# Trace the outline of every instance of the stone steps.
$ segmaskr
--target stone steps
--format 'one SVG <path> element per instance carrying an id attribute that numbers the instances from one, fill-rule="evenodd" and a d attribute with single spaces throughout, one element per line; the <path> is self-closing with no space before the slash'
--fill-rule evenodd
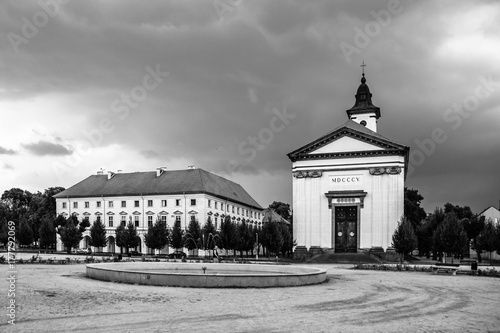
<path id="1" fill-rule="evenodd" d="M 367 264 L 374 263 L 372 264 L 380 263 L 380 260 L 366 253 L 344 253 L 324 252 L 326 253 L 316 255 L 308 259 L 307 262 L 314 263 L 346 263 L 353 264 L 362 263 Z"/>

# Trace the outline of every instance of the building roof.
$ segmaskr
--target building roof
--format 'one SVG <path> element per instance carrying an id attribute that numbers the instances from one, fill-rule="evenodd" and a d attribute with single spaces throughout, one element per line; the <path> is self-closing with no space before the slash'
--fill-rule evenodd
<path id="1" fill-rule="evenodd" d="M 492 205 L 490 206 L 482 211 L 482 212 L 477 215 L 480 216 L 484 214 L 484 213 L 490 209 L 492 209 L 499 213 L 500 213 L 500 210 L 495 207 L 495 206 Z"/>
<path id="2" fill-rule="evenodd" d="M 267 208 L 262 211 L 263 215 L 262 222 L 275 222 L 282 223 L 290 225 L 290 222 L 288 221 L 280 215 L 274 210 L 270 208 Z"/>
<path id="3" fill-rule="evenodd" d="M 209 172 L 202 169 L 189 169 L 187 170 L 180 170 L 164 171 L 158 177 L 155 171 L 150 172 L 116 173 L 109 180 L 107 175 L 92 175 L 71 187 L 55 195 L 54 198 L 62 198 L 95 197 L 153 195 L 190 194 L 199 193 L 209 194 L 223 199 L 242 204 L 259 209 L 263 209 L 245 190 L 241 185 Z"/>

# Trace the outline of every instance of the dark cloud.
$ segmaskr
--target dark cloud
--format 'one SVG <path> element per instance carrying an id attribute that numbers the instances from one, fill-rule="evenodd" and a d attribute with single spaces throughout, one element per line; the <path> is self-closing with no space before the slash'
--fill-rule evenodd
<path id="1" fill-rule="evenodd" d="M 62 145 L 40 140 L 36 143 L 27 144 L 23 144 L 23 147 L 35 155 L 41 156 L 50 155 L 70 155 L 73 153 L 71 149 L 69 149 Z"/>
<path id="2" fill-rule="evenodd" d="M 0 147 L 0 155 L 12 155 L 16 154 L 16 151 L 15 151 L 11 149 L 5 148 L 1 146 Z"/>
<path id="3" fill-rule="evenodd" d="M 115 144 L 137 152 L 148 159 L 164 156 L 168 159 L 181 158 L 197 166 L 235 177 L 254 177 L 255 183 L 263 173 L 289 175 L 291 164 L 285 154 L 316 139 L 347 120 L 345 110 L 352 106 L 360 78 L 360 64 L 365 59 L 367 82 L 382 113 L 379 123 L 379 133 L 397 142 L 410 146 L 413 151 L 421 149 L 417 143 L 430 138 L 433 129 L 442 128 L 448 137 L 408 178 L 407 183 L 423 192 L 426 208 L 450 201 L 469 204 L 478 211 L 488 202 L 499 197 L 496 171 L 491 165 L 499 165 L 498 141 L 500 85 L 455 129 L 442 118 L 449 108 L 473 95 L 480 78 L 492 74 L 500 82 L 497 58 L 500 6 L 495 2 L 401 1 L 400 12 L 391 16 L 388 24 L 347 59 L 339 45 L 343 42 L 355 45 L 356 33 L 377 20 L 372 14 L 385 12 L 390 1 L 244 1 L 236 5 L 233 17 L 221 20 L 212 2 L 164 1 L 132 2 L 114 1 L 74 2 L 61 6 L 61 12 L 15 53 L 9 41 L 0 44 L 1 59 L 0 98 L 4 100 L 30 100 L 47 96 L 70 96 L 65 113 L 75 117 L 76 121 L 66 124 L 73 136 L 61 135 L 57 143 L 86 138 L 83 132 L 98 128 L 103 119 L 111 119 L 113 126 L 95 146 L 101 148 Z M 21 34 L 24 16 L 29 19 L 41 8 L 36 2 L 11 2 L 0 8 L 0 30 Z M 136 89 L 142 87 L 149 68 L 158 66 L 169 75 L 125 114 L 113 111 L 112 105 Z M 295 117 L 253 154 L 250 149 L 250 140 L 269 127 L 275 111 L 285 109 Z M 24 147 L 36 154 L 71 154 L 71 150 L 61 145 L 41 141 Z M 264 205 L 270 200 L 268 187 L 288 189 L 290 184 L 262 185 L 255 197 Z M 480 193 L 469 194 L 459 187 L 477 181 L 484 185 Z M 283 201 L 291 201 L 291 191 L 282 190 Z"/>

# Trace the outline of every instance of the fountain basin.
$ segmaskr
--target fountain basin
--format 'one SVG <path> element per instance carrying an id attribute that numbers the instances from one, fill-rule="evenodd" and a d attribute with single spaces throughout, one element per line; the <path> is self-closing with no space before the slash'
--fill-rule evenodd
<path id="1" fill-rule="evenodd" d="M 127 263 L 110 263 L 88 264 L 85 269 L 88 277 L 99 280 L 133 284 L 165 286 L 213 288 L 234 287 L 254 287 L 258 288 L 269 287 L 301 286 L 321 283 L 326 280 L 326 270 L 310 267 L 279 265 L 242 264 L 200 263 L 141 262 L 131 262 Z"/>

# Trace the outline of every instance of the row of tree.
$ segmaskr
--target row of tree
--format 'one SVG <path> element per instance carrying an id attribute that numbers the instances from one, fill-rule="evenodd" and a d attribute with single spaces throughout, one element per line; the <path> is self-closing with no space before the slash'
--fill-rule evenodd
<path id="1" fill-rule="evenodd" d="M 264 223 L 261 227 L 244 222 L 236 223 L 227 215 L 217 231 L 210 217 L 202 228 L 197 219 L 192 217 L 186 231 L 181 227 L 181 223 L 177 220 L 172 229 L 159 219 L 150 227 L 145 235 L 145 243 L 148 248 L 160 251 L 167 246 L 176 249 L 186 248 L 190 250 L 200 249 L 207 250 L 213 250 L 217 247 L 226 251 L 239 252 L 241 257 L 244 252 L 252 254 L 262 246 L 267 255 L 284 255 L 291 253 L 294 243 L 290 226 L 281 223 L 273 222 Z M 60 234 L 61 240 L 69 253 L 73 247 L 77 247 L 88 224 L 79 222 L 73 217 L 66 219 L 59 217 L 60 223 L 56 230 Z M 120 225 L 115 230 L 115 244 L 128 253 L 130 248 L 135 248 L 141 243 L 135 225 L 130 221 L 126 226 Z M 105 225 L 98 218 L 90 228 L 90 245 L 99 248 L 107 246 L 108 240 Z"/>
<path id="2" fill-rule="evenodd" d="M 399 254 L 407 254 L 417 248 L 420 255 L 428 258 L 432 255 L 433 260 L 441 260 L 443 255 L 447 254 L 453 258 L 462 258 L 470 254 L 469 249 L 471 248 L 476 251 L 479 263 L 482 259 L 481 254 L 487 252 L 491 254 L 494 250 L 500 253 L 500 224 L 495 225 L 492 220 L 485 220 L 484 216 L 475 215 L 468 206 L 462 207 L 448 203 L 442 208 L 436 208 L 432 214 L 427 215 L 420 204 L 423 199 L 416 189 L 405 189 L 405 215 L 398 225 L 393 236 L 393 246 Z"/>

